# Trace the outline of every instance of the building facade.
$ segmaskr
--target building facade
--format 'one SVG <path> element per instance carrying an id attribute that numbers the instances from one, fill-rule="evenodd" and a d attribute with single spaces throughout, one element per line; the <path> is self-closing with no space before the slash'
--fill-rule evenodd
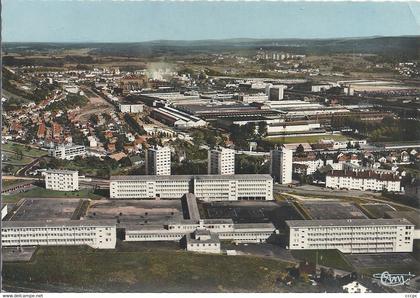
<path id="1" fill-rule="evenodd" d="M 56 148 L 52 149 L 49 150 L 49 156 L 59 159 L 73 160 L 76 156 L 85 156 L 87 152 L 85 146 L 81 145 L 65 145 L 67 146 L 61 145 L 63 146 L 57 146 Z"/>
<path id="2" fill-rule="evenodd" d="M 399 176 L 394 174 L 384 173 L 379 173 L 369 170 L 361 171 L 334 170 L 326 175 L 326 187 L 334 189 L 353 189 L 365 191 L 381 191 L 385 190 L 391 192 L 401 192 L 401 184 Z"/>
<path id="3" fill-rule="evenodd" d="M 271 160 L 270 163 L 270 172 L 275 182 L 279 182 L 281 184 L 288 184 L 292 183 L 293 159 L 293 152 L 283 147 L 280 149 L 271 150 L 270 153 Z"/>
<path id="4" fill-rule="evenodd" d="M 116 221 L 112 220 L 91 220 L 87 221 L 71 220 L 66 220 L 62 221 L 2 221 L 1 236 L 2 246 L 32 246 L 43 245 L 47 246 L 78 245 L 87 245 L 94 248 L 101 249 L 111 249 L 115 248 L 116 242 Z"/>
<path id="5" fill-rule="evenodd" d="M 48 170 L 44 172 L 45 178 L 45 185 L 46 189 L 61 191 L 75 191 L 79 190 L 78 171 L 60 170 Z"/>
<path id="6" fill-rule="evenodd" d="M 272 85 L 274 86 L 270 86 L 268 90 L 269 101 L 274 101 L 283 100 L 284 96 L 284 89 L 286 89 L 286 86 L 282 85 Z"/>
<path id="7" fill-rule="evenodd" d="M 183 220 L 179 222 L 160 225 L 132 225 L 125 227 L 125 241 L 179 241 L 188 234 L 192 233 L 198 229 L 204 229 L 216 234 L 220 240 L 230 240 L 239 243 L 262 243 L 268 241 L 266 240 L 278 232 L 272 223 L 233 224 L 232 219 L 203 219 L 201 220 Z"/>
<path id="8" fill-rule="evenodd" d="M 190 251 L 204 253 L 221 253 L 220 245 L 220 241 L 218 235 L 209 231 L 205 229 L 198 229 L 191 233 L 186 234 L 186 245 L 187 251 Z"/>
<path id="9" fill-rule="evenodd" d="M 409 252 L 413 251 L 414 225 L 409 221 L 403 218 L 401 219 L 353 219 L 331 220 L 294 220 L 286 221 L 289 231 L 289 250 L 309 250 L 332 249 L 337 249 L 344 253 L 374 253 L 397 252 Z"/>
<path id="10" fill-rule="evenodd" d="M 231 175 L 235 174 L 235 151 L 231 149 L 225 148 L 217 148 L 219 149 L 208 150 L 208 174 L 221 175 Z"/>
<path id="11" fill-rule="evenodd" d="M 154 148 L 149 148 L 146 153 L 146 158 L 145 162 L 146 168 L 146 175 L 171 175 L 171 152 L 170 147 L 158 147 L 158 146 Z"/>
<path id="12" fill-rule="evenodd" d="M 143 104 L 134 104 L 124 103 L 120 103 L 119 106 L 120 111 L 124 113 L 139 113 L 143 112 L 144 107 Z"/>
<path id="13" fill-rule="evenodd" d="M 119 198 L 124 199 L 130 198 L 134 199 L 159 198 L 167 199 L 180 198 L 186 193 L 192 193 L 199 199 L 208 201 L 247 200 L 273 200 L 273 184 L 271 176 L 262 174 L 243 174 L 239 175 L 198 175 L 194 176 L 184 175 L 160 176 L 149 176 L 145 175 L 139 176 L 112 176 L 110 182 L 110 197 L 117 199 Z"/>

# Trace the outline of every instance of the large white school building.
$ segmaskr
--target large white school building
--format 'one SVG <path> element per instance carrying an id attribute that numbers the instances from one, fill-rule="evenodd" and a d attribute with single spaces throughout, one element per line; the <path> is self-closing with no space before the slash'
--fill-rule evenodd
<path id="1" fill-rule="evenodd" d="M 53 221 L 49 220 L 38 221 L 2 221 L 1 236 L 1 240 L 2 246 L 35 246 L 39 245 L 52 246 L 87 245 L 94 248 L 103 249 L 111 249 L 115 248 L 116 242 L 116 220 L 90 220 L 88 221 L 74 220 Z"/>
<path id="2" fill-rule="evenodd" d="M 112 176 L 110 180 L 110 197 L 114 199 L 135 199 L 158 198 L 167 199 L 180 198 L 186 193 L 194 193 L 197 198 L 205 201 L 246 200 L 273 200 L 273 183 L 271 175 L 257 174 L 240 174 L 236 175 L 183 175 L 161 176 L 154 175 L 128 176 Z"/>
<path id="3" fill-rule="evenodd" d="M 289 231 L 289 250 L 309 250 L 332 249 L 337 249 L 344 253 L 374 253 L 397 252 L 410 252 L 413 250 L 414 226 L 411 222 L 403 218 L 398 219 L 357 219 L 323 220 L 294 220 L 286 221 Z"/>

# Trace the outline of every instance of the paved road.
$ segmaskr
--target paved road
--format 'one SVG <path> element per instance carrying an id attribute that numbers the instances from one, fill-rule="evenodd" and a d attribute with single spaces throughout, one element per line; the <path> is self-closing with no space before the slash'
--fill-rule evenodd
<path id="1" fill-rule="evenodd" d="M 27 172 L 34 166 L 38 164 L 43 157 L 38 157 L 31 162 L 20 169 L 16 172 L 16 176 L 27 176 Z"/>

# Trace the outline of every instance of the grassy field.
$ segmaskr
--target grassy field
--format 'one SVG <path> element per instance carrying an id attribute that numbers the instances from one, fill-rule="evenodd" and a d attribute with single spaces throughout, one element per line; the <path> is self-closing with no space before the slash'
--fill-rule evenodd
<path id="1" fill-rule="evenodd" d="M 310 261 L 308 262 L 316 263 L 316 262 L 320 265 L 326 266 L 343 270 L 351 272 L 355 270 L 352 266 L 338 250 L 318 250 L 318 255 L 316 250 L 295 250 L 291 253 L 296 259 L 305 260 Z"/>
<path id="2" fill-rule="evenodd" d="M 336 134 L 332 135 L 323 135 L 301 136 L 288 136 L 284 137 L 266 138 L 266 140 L 272 143 L 287 143 L 285 144 L 294 143 L 315 143 L 320 140 L 325 139 L 332 139 L 338 141 L 348 140 L 349 138 L 342 135 L 339 135 Z"/>
<path id="3" fill-rule="evenodd" d="M 48 154 L 47 151 L 41 150 L 17 143 L 11 142 L 10 141 L 6 144 L 2 144 L 2 150 L 5 151 L 13 152 L 14 153 L 17 148 L 21 149 L 24 156 L 30 157 L 34 157 L 34 158 L 46 155 Z"/>
<path id="4" fill-rule="evenodd" d="M 20 184 L 21 183 L 27 181 L 25 180 L 19 179 L 15 179 L 13 180 L 2 180 L 2 188 L 4 188 Z"/>
<path id="5" fill-rule="evenodd" d="M 93 193 L 93 189 L 82 189 L 78 191 L 71 192 L 69 191 L 65 192 L 50 190 L 48 190 L 42 187 L 35 187 L 27 192 L 23 192 L 11 195 L 3 195 L 2 198 L 5 202 L 15 202 L 22 198 L 57 198 L 76 197 L 85 198 L 98 199 L 102 197 Z"/>
<path id="6" fill-rule="evenodd" d="M 160 248 L 154 244 L 154 246 L 138 245 L 133 249 L 119 248 L 115 250 L 95 250 L 84 247 L 43 247 L 39 248 L 33 261 L 29 263 L 3 263 L 3 284 L 7 286 L 23 286 L 44 290 L 54 287 L 62 291 L 129 292 L 235 292 L 278 292 L 295 291 L 300 292 L 312 290 L 308 284 L 299 282 L 292 287 L 279 285 L 276 280 L 285 273 L 289 263 L 257 257 L 239 256 L 212 255 L 189 253 L 179 249 Z"/>

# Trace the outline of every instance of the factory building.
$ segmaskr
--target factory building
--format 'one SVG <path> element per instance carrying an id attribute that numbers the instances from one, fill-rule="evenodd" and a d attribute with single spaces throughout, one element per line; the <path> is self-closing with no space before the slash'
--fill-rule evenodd
<path id="1" fill-rule="evenodd" d="M 208 174 L 221 175 L 233 175 L 235 172 L 235 151 L 231 149 L 219 147 L 220 148 L 209 150 L 208 153 Z"/>
<path id="2" fill-rule="evenodd" d="M 286 221 L 289 231 L 289 250 L 308 250 L 337 249 L 344 253 L 376 253 L 399 252 L 413 252 L 414 225 L 409 221 L 403 218 L 401 219 L 350 219 L 328 220 L 294 220 Z"/>
<path id="3" fill-rule="evenodd" d="M 242 174 L 240 175 L 198 175 L 194 176 L 186 175 L 158 176 L 142 175 L 144 176 L 112 176 L 110 183 L 110 197 L 117 199 L 138 199 L 155 198 L 170 199 L 182 197 L 186 193 L 194 193 L 197 198 L 206 201 L 245 200 L 273 200 L 273 184 L 271 176 L 260 174 Z"/>
<path id="4" fill-rule="evenodd" d="M 78 171 L 60 170 L 48 170 L 43 172 L 45 176 L 45 185 L 46 189 L 61 191 L 75 191 L 79 190 Z"/>
<path id="5" fill-rule="evenodd" d="M 41 245 L 50 246 L 87 245 L 93 248 L 102 249 L 111 249 L 115 248 L 116 242 L 116 220 L 93 220 L 89 221 L 71 220 L 64 220 L 58 221 L 44 220 L 42 221 L 2 221 L 1 236 L 2 246 L 34 246 Z"/>
<path id="6" fill-rule="evenodd" d="M 146 175 L 171 175 L 171 152 L 170 147 L 161 147 L 157 146 L 154 148 L 149 148 L 146 153 L 145 163 L 146 167 Z"/>
<path id="7" fill-rule="evenodd" d="M 291 150 L 287 149 L 283 146 L 282 148 L 273 150 L 270 151 L 270 155 L 271 159 L 270 164 L 270 172 L 275 182 L 282 184 L 288 184 L 292 183 L 293 159 L 293 153 Z"/>
<path id="8" fill-rule="evenodd" d="M 194 128 L 199 127 L 203 127 L 207 126 L 207 122 L 197 117 L 181 111 L 167 106 L 163 107 L 158 107 L 153 109 L 151 114 L 153 118 L 174 127 L 182 129 Z"/>

